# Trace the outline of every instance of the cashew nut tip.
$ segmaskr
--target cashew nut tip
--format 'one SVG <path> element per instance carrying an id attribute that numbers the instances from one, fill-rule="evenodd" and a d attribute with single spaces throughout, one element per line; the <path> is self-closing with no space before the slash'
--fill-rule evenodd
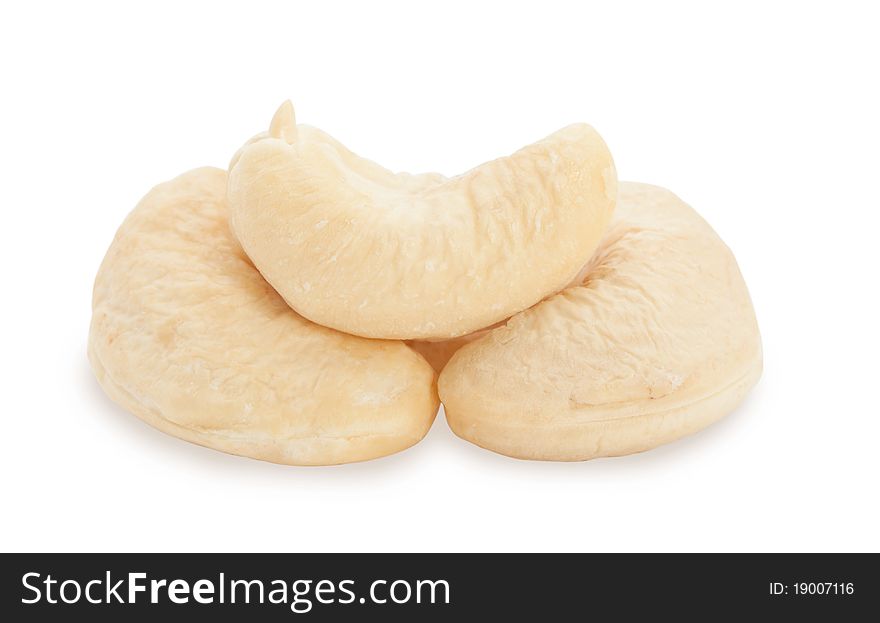
<path id="1" fill-rule="evenodd" d="M 297 138 L 297 128 L 294 108 L 290 100 L 286 100 L 279 106 L 272 119 L 269 128 L 269 136 L 275 138 L 283 140 L 289 144 L 293 144 Z"/>

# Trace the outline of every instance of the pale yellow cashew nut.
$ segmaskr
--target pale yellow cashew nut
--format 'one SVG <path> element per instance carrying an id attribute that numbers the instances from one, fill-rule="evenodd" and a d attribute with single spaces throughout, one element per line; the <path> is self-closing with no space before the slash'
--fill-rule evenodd
<path id="1" fill-rule="evenodd" d="M 643 184 L 621 183 L 617 209 L 608 231 L 579 284 L 560 292 L 456 350 L 440 375 L 439 390 L 449 424 L 456 434 L 485 448 L 518 458 L 553 460 L 578 460 L 640 452 L 699 430 L 730 412 L 758 380 L 762 367 L 761 340 L 750 298 L 732 253 L 698 214 L 668 190 Z"/>
<path id="2" fill-rule="evenodd" d="M 273 118 L 268 134 L 248 142 L 231 161 L 228 190 L 232 229 L 257 268 L 294 309 L 317 323 L 365 337 L 412 339 L 450 338 L 477 331 L 528 307 L 565 286 L 591 256 L 613 212 L 617 189 L 616 174 L 610 152 L 594 129 L 584 124 L 571 125 L 505 158 L 496 159 L 451 179 L 438 174 L 396 174 L 354 154 L 322 131 L 296 123 L 292 106 L 285 102 Z"/>
<path id="3" fill-rule="evenodd" d="M 112 399 L 156 428 L 177 437 L 226 452 L 279 463 L 309 465 L 345 463 L 384 456 L 413 445 L 427 433 L 438 409 L 434 372 L 425 360 L 400 342 L 363 339 L 316 325 L 291 310 L 254 268 L 230 232 L 227 217 L 225 170 L 208 168 L 191 171 L 152 189 L 120 227 L 96 277 L 88 355 L 98 380 Z"/>

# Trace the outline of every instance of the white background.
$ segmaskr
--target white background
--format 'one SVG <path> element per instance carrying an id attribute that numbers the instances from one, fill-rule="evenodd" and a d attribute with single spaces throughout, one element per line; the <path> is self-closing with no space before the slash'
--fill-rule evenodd
<path id="1" fill-rule="evenodd" d="M 437 3 L 181 3 L 25 3 L 0 9 L 2 228 L 2 550 L 880 550 L 878 499 L 880 436 L 880 340 L 878 324 L 880 120 L 878 20 L 869 3 L 738 2 L 723 10 L 713 3 L 445 2 Z M 396 170 L 457 172 L 525 145 L 573 121 L 588 121 L 604 134 L 623 178 L 667 186 L 698 209 L 735 251 L 754 298 L 765 346 L 765 376 L 740 409 L 722 422 L 693 437 L 641 455 L 575 464 L 530 463 L 494 455 L 453 437 L 441 416 L 424 442 L 399 455 L 363 464 L 326 468 L 291 468 L 223 455 L 160 434 L 107 400 L 92 376 L 85 356 L 92 279 L 118 224 L 150 186 L 201 164 L 224 166 L 240 143 L 266 126 L 277 104 L 290 97 L 300 121 L 321 127 L 360 153 Z"/>

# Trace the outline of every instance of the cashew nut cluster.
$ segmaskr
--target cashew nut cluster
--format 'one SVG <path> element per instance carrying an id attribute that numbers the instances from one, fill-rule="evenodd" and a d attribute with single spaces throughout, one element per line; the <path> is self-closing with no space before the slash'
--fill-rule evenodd
<path id="1" fill-rule="evenodd" d="M 99 382 L 112 399 L 154 427 L 182 439 L 226 452 L 284 464 L 326 465 L 378 458 L 410 447 L 426 436 L 442 400 L 449 425 L 460 438 L 516 458 L 567 461 L 640 452 L 700 430 L 733 410 L 759 378 L 762 368 L 761 340 L 749 295 L 732 253 L 696 212 L 666 189 L 618 181 L 610 153 L 599 135 L 587 125 L 573 125 L 517 152 L 457 176 L 395 174 L 352 153 L 321 130 L 296 124 L 291 104 L 283 104 L 265 133 L 255 136 L 236 153 L 227 170 L 199 168 L 153 188 L 120 226 L 95 280 L 88 356 Z"/>

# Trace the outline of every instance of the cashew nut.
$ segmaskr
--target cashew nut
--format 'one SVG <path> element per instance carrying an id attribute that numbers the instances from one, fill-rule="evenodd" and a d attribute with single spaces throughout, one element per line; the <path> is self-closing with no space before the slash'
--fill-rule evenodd
<path id="1" fill-rule="evenodd" d="M 505 158 L 496 159 L 450 179 L 438 174 L 396 174 L 354 154 L 322 131 L 296 123 L 289 101 L 276 112 L 267 135 L 253 139 L 234 157 L 230 167 L 228 191 L 232 229 L 256 267 L 293 308 L 316 323 L 361 336 L 402 339 L 450 338 L 479 330 L 531 306 L 567 284 L 593 253 L 613 211 L 617 190 L 616 174 L 610 153 L 596 131 L 584 124 L 571 125 Z"/>
<path id="2" fill-rule="evenodd" d="M 97 378 L 111 398 L 158 429 L 191 442 L 232 453 L 280 463 L 314 465 L 364 460 L 397 452 L 419 441 L 430 427 L 438 408 L 434 372 L 425 360 L 400 342 L 363 339 L 315 325 L 292 311 L 258 273 L 232 236 L 227 221 L 226 172 L 204 167 L 153 188 L 121 226 L 97 275 L 88 353 Z"/>
<path id="3" fill-rule="evenodd" d="M 460 348 L 444 367 L 439 380 L 439 390 L 449 424 L 457 435 L 482 447 L 521 459 L 578 460 L 640 452 L 694 432 L 729 414 L 759 378 L 762 367 L 761 340 L 750 298 L 733 255 L 711 228 L 696 212 L 667 190 L 643 184 L 621 183 L 615 216 L 580 285 L 569 287 Z"/>

